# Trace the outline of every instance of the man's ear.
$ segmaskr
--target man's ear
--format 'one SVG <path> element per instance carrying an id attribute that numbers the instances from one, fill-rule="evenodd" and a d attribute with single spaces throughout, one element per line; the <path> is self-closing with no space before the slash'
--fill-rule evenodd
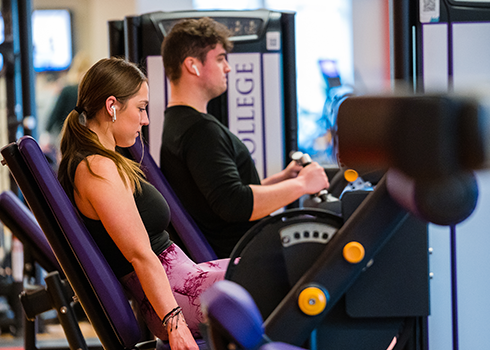
<path id="1" fill-rule="evenodd" d="M 188 57 L 184 60 L 183 65 L 183 69 L 186 69 L 187 72 L 192 75 L 200 76 L 200 72 L 198 66 L 199 66 L 198 62 L 199 62 L 196 58 L 190 57 Z"/>

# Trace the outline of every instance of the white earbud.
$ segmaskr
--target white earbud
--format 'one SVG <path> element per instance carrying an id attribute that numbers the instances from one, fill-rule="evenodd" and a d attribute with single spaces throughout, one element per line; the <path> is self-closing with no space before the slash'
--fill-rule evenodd
<path id="1" fill-rule="evenodd" d="M 194 69 L 197 76 L 200 76 L 200 74 L 196 66 L 194 65 L 192 65 L 193 70 Z"/>
<path id="2" fill-rule="evenodd" d="M 113 111 L 112 120 L 113 124 L 116 120 L 116 109 L 114 105 L 112 106 L 111 107 Z"/>

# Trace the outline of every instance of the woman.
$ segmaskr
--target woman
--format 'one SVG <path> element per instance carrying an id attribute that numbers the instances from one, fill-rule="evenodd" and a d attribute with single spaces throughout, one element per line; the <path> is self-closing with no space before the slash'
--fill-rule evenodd
<path id="1" fill-rule="evenodd" d="M 172 349 L 198 349 L 193 336 L 198 334 L 198 325 L 202 318 L 198 296 L 210 285 L 223 278 L 228 261 L 222 260 L 196 265 L 176 246 L 171 242 L 165 230 L 169 222 L 169 208 L 160 193 L 144 179 L 138 164 L 116 153 L 116 146 L 127 147 L 133 145 L 143 126 L 149 123 L 146 108 L 148 101 L 148 86 L 146 77 L 135 65 L 120 59 L 110 58 L 100 60 L 88 70 L 79 86 L 77 107 L 68 116 L 63 127 L 61 143 L 62 158 L 59 169 L 59 180 L 72 201 L 78 209 L 87 227 L 117 276 L 137 301 L 151 331 L 159 338 L 169 340 Z"/>

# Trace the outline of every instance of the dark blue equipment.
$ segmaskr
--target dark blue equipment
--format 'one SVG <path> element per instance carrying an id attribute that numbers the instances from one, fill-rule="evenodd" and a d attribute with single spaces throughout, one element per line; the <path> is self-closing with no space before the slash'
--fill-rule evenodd
<path id="1" fill-rule="evenodd" d="M 1 153 L 15 180 L 21 189 L 33 213 L 44 232 L 67 278 L 104 348 L 111 349 L 168 348 L 168 344 L 161 342 L 143 342 L 142 335 L 138 322 L 120 283 L 114 275 L 80 218 L 52 171 L 36 141 L 30 137 L 23 137 L 17 142 L 2 148 Z M 72 335 L 67 333 L 68 338 Z M 205 344 L 201 342 L 204 349 Z"/>
<path id="2" fill-rule="evenodd" d="M 135 144 L 129 150 L 132 159 L 140 163 L 143 170 L 149 182 L 159 190 L 166 200 L 170 208 L 171 214 L 171 225 L 180 240 L 185 245 L 182 248 L 186 249 L 194 261 L 198 263 L 217 259 L 216 255 L 197 225 L 192 218 L 187 212 L 150 154 L 147 146 L 143 146 L 138 138 Z M 171 238 L 175 239 L 175 235 Z"/>
<path id="3" fill-rule="evenodd" d="M 281 341 L 298 346 L 306 345 L 313 349 L 355 349 L 388 348 L 393 336 L 397 337 L 396 349 L 427 349 L 427 333 L 426 318 L 429 314 L 428 291 L 427 239 L 424 221 L 438 221 L 447 225 L 463 221 L 474 210 L 478 196 L 478 189 L 471 170 L 482 166 L 486 158 L 484 137 L 485 113 L 481 113 L 477 101 L 443 96 L 378 97 L 348 98 L 339 109 L 339 148 L 341 159 L 351 168 L 387 168 L 386 174 L 375 188 L 337 231 L 328 244 L 312 253 L 316 242 L 310 239 L 313 230 L 305 224 L 315 221 L 326 224 L 327 212 L 309 210 L 287 211 L 263 221 L 250 230 L 234 250 L 226 278 L 239 283 L 249 291 L 263 316 L 265 334 L 274 341 Z M 429 142 L 433 163 L 423 163 L 429 157 L 416 153 L 421 142 Z M 314 308 L 302 307 L 301 297 L 306 292 Z M 440 189 L 439 182 L 456 186 L 461 191 L 452 191 L 446 186 L 446 193 Z M 362 253 L 352 260 L 348 253 L 352 247 Z M 446 118 L 451 118 L 460 128 L 447 128 Z M 415 167 L 408 169 L 410 176 L 404 172 L 404 158 Z M 305 265 L 296 267 L 293 261 L 295 256 L 297 261 L 310 260 Z M 220 324 L 224 334 L 231 334 L 226 324 Z M 249 277 L 251 271 L 261 271 L 254 275 L 256 281 Z M 418 135 L 410 131 L 427 128 Z M 286 233 L 293 232 L 293 244 Z M 436 137 L 426 141 L 427 133 Z M 437 201 L 444 194 L 444 203 Z M 463 156 L 469 153 L 473 155 L 469 159 Z M 233 259 L 241 255 L 239 262 Z"/>

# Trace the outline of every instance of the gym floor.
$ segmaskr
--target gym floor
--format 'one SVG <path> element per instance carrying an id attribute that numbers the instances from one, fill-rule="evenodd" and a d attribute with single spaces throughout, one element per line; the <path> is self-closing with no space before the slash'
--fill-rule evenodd
<path id="1" fill-rule="evenodd" d="M 56 348 L 64 348 L 68 349 L 68 344 L 62 328 L 60 324 L 55 323 L 53 324 L 48 324 L 44 326 L 44 331 L 37 334 L 37 348 L 42 349 L 43 347 Z M 23 333 L 19 334 L 15 337 L 8 333 L 0 334 L 0 348 L 3 350 L 24 350 L 24 344 Z M 88 346 L 92 345 L 99 344 L 97 337 L 91 325 L 86 321 L 81 321 L 79 324 Z"/>

